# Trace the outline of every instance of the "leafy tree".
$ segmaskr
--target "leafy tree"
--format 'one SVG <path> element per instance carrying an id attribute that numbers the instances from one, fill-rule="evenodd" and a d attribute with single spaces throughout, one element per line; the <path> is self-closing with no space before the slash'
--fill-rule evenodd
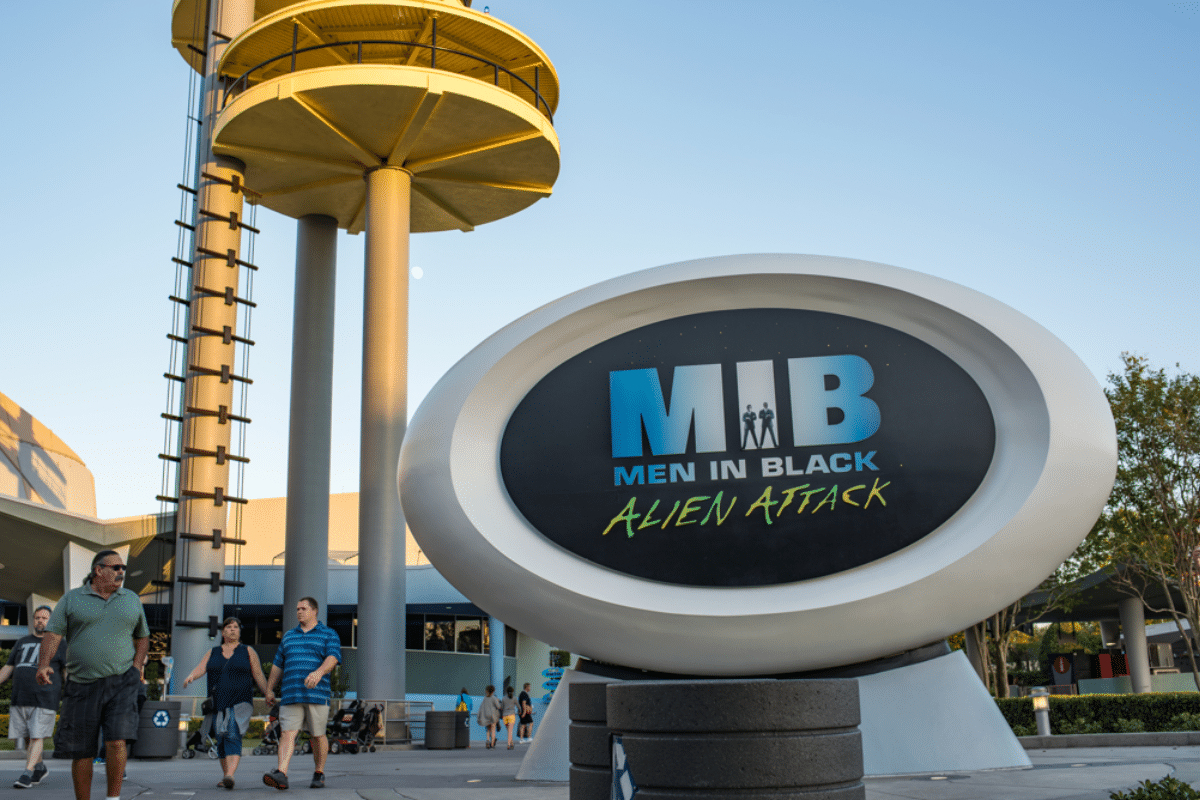
<path id="1" fill-rule="evenodd" d="M 1070 610 L 1078 601 L 1078 580 L 1097 570 L 1100 566 L 1095 541 L 1085 540 L 1071 557 L 1046 578 L 1034 593 L 1022 598 L 975 625 L 975 637 L 981 646 L 978 656 L 983 664 L 988 688 L 997 697 L 1009 697 L 1009 664 L 1013 657 L 1013 647 L 1027 647 L 1033 641 L 1021 628 L 1040 619 L 1053 610 Z"/>
<path id="2" fill-rule="evenodd" d="M 1125 353 L 1123 374 L 1110 374 L 1107 393 L 1116 423 L 1119 450 L 1117 478 L 1105 512 L 1091 538 L 1093 547 L 1108 552 L 1116 584 L 1140 599 L 1152 612 L 1173 618 L 1187 645 L 1193 675 L 1199 689 L 1200 681 L 1195 643 L 1181 625 L 1186 618 L 1192 631 L 1200 630 L 1200 466 L 1200 377 L 1181 372 L 1172 376 L 1162 369 L 1151 369 L 1147 359 Z M 1165 608 L 1145 602 L 1150 592 L 1167 596 Z M 1182 608 L 1171 597 L 1173 589 L 1184 599 Z"/>

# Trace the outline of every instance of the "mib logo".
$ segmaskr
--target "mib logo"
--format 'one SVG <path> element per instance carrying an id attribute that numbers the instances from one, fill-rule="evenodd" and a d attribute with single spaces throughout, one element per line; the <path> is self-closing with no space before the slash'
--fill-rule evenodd
<path id="1" fill-rule="evenodd" d="M 674 367 L 670 408 L 665 399 L 657 368 L 610 371 L 609 375 L 612 458 L 645 457 L 644 443 L 648 443 L 651 456 L 683 455 L 694 428 L 695 453 L 720 453 L 732 450 L 762 450 L 779 448 L 774 363 L 769 360 L 736 362 L 737 402 L 731 409 L 739 418 L 740 441 L 729 447 L 726 423 L 731 410 L 724 394 L 721 363 Z M 867 360 L 854 354 L 787 359 L 787 378 L 791 412 L 792 447 L 798 448 L 856 443 L 869 437 L 881 428 L 881 412 L 876 402 L 864 394 L 874 385 L 874 373 Z"/>

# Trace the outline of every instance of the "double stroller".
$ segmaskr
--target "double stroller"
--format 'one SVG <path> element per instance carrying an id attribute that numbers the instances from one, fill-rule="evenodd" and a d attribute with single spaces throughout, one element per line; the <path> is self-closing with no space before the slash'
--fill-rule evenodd
<path id="1" fill-rule="evenodd" d="M 359 700 L 353 700 L 334 715 L 328 724 L 327 733 L 329 740 L 330 753 L 335 754 L 343 752 L 354 754 L 366 751 L 375 752 L 374 742 L 375 734 L 379 727 L 382 706 L 368 706 Z"/>

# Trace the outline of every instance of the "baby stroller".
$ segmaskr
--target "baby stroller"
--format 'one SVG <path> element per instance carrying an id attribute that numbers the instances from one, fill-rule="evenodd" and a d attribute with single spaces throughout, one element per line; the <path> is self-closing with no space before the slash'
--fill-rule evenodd
<path id="1" fill-rule="evenodd" d="M 356 747 L 356 752 L 375 752 L 374 739 L 381 726 L 381 719 L 382 705 L 375 705 L 366 711 L 358 732 Z"/>
<path id="2" fill-rule="evenodd" d="M 209 759 L 218 759 L 218 749 L 214 734 L 215 716 L 211 699 L 206 699 L 201 706 L 201 710 L 204 715 L 199 729 L 188 738 L 185 748 L 181 756 L 185 759 L 194 758 L 197 752 L 206 753 Z"/>
<path id="3" fill-rule="evenodd" d="M 268 719 L 264 727 L 263 737 L 260 744 L 252 750 L 253 755 L 277 755 L 281 729 L 279 718 L 280 705 L 277 701 L 270 709 L 268 713 Z"/>

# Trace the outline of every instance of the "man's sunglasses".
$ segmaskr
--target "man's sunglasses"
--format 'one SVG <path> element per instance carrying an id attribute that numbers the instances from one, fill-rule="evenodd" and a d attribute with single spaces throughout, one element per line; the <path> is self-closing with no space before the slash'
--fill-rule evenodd
<path id="1" fill-rule="evenodd" d="M 122 572 L 126 570 L 126 565 L 122 564 L 112 565 L 102 564 L 103 567 L 116 571 Z"/>

